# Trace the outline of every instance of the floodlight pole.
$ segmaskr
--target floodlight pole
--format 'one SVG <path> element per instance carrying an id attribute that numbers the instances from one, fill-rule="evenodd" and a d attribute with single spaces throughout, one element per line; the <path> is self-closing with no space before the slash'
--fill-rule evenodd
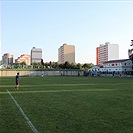
<path id="1" fill-rule="evenodd" d="M 133 48 L 131 48 L 131 52 L 132 54 L 131 54 L 132 66 L 132 74 L 133 76 Z M 133 47 L 133 40 L 131 40 L 131 45 L 129 45 Z"/>

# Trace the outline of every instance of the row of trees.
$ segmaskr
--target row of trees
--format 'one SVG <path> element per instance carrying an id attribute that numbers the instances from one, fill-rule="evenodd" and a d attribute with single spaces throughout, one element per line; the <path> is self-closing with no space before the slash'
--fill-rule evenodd
<path id="1" fill-rule="evenodd" d="M 78 64 L 70 63 L 68 61 L 64 62 L 66 63 L 60 64 L 57 62 L 53 62 L 49 61 L 51 62 L 45 62 L 44 64 L 43 60 L 43 58 L 40 63 L 32 63 L 32 66 L 40 66 L 42 68 L 59 69 L 87 69 L 92 67 L 94 65 L 91 63 L 87 63 L 83 64 L 77 63 Z"/>
<path id="2" fill-rule="evenodd" d="M 82 69 L 87 70 L 87 69 L 92 67 L 93 65 L 92 63 L 88 63 L 82 64 L 78 63 L 76 64 L 67 62 L 69 61 L 64 62 L 66 63 L 60 64 L 57 62 L 53 62 L 49 61 L 51 62 L 45 62 L 44 64 L 43 59 L 41 59 L 41 62 L 37 63 L 35 62 L 30 65 L 32 66 L 26 66 L 26 63 L 24 62 L 15 64 L 13 65 L 17 67 L 16 68 L 20 67 L 18 68 L 30 67 L 28 68 L 32 67 L 33 69 L 36 68 L 40 68 L 45 69 L 43 68 L 50 69 Z"/>

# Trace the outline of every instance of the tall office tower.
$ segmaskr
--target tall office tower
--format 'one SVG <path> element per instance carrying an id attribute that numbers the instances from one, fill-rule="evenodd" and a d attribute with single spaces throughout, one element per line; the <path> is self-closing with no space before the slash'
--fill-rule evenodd
<path id="1" fill-rule="evenodd" d="M 42 49 L 40 48 L 33 47 L 31 50 L 31 63 L 37 63 L 41 62 L 42 56 Z"/>
<path id="2" fill-rule="evenodd" d="M 103 63 L 110 60 L 114 60 L 119 59 L 119 45 L 117 44 L 110 44 L 110 42 L 106 42 L 105 45 L 101 44 L 100 46 L 96 48 L 96 65 L 103 65 Z"/>
<path id="3" fill-rule="evenodd" d="M 60 63 L 61 64 L 66 62 L 67 61 L 70 63 L 75 63 L 75 46 L 73 45 L 62 44 L 64 45 L 60 46 L 60 48 L 58 50 L 58 63 Z"/>
<path id="4" fill-rule="evenodd" d="M 16 59 L 15 58 L 15 63 L 20 63 L 25 62 L 27 64 L 25 65 L 30 65 L 30 55 L 28 54 L 24 54 L 22 55 Z"/>
<path id="5" fill-rule="evenodd" d="M 5 53 L 2 57 L 2 64 L 6 66 L 6 67 L 12 65 L 13 63 L 13 55 L 8 53 Z"/>

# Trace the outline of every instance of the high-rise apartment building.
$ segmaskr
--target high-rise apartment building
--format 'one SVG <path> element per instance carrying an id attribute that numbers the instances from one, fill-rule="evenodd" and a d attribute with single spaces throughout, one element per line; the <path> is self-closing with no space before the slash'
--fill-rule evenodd
<path id="1" fill-rule="evenodd" d="M 22 55 L 16 59 L 15 58 L 15 63 L 20 63 L 25 62 L 27 64 L 25 65 L 30 65 L 30 55 L 28 54 L 24 54 Z"/>
<path id="2" fill-rule="evenodd" d="M 110 44 L 110 42 L 106 42 L 105 44 L 106 45 L 100 44 L 100 46 L 96 48 L 96 65 L 103 65 L 103 63 L 110 60 L 114 60 L 119 59 L 119 45 L 117 44 Z"/>
<path id="3" fill-rule="evenodd" d="M 7 66 L 12 65 L 13 65 L 13 55 L 8 53 L 5 53 L 2 57 L 2 64 L 7 67 Z"/>
<path id="4" fill-rule="evenodd" d="M 75 46 L 73 45 L 62 44 L 64 45 L 60 46 L 60 48 L 58 50 L 58 62 L 61 64 L 66 62 L 67 61 L 70 63 L 75 63 Z"/>
<path id="5" fill-rule="evenodd" d="M 31 50 L 31 63 L 37 63 L 41 62 L 42 56 L 42 49 L 40 48 L 33 47 Z"/>

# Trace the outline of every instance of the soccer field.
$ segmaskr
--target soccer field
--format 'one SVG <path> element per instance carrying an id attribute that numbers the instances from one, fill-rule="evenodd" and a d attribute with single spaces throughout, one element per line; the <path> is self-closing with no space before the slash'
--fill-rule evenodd
<path id="1" fill-rule="evenodd" d="M 20 91 L 15 90 L 15 77 L 0 77 L 0 133 L 34 133 L 32 132 L 41 133 L 133 133 L 133 80 L 132 78 L 92 77 L 34 77 L 20 77 Z M 29 120 L 32 125 L 28 124 Z"/>

